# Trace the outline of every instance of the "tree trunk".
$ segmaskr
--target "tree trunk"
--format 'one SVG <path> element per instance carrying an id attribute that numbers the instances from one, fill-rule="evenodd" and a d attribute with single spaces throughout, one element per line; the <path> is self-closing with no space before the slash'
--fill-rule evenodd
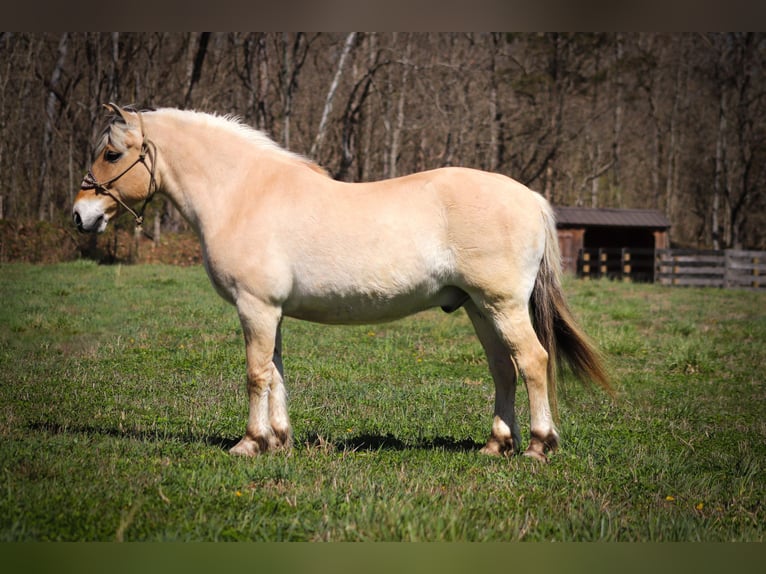
<path id="1" fill-rule="evenodd" d="M 711 215 L 711 236 L 713 248 L 717 250 L 721 248 L 720 217 L 720 210 L 721 196 L 725 193 L 724 189 L 728 178 L 725 172 L 726 161 L 725 157 L 726 153 L 726 112 L 725 93 L 722 86 L 719 99 L 718 124 L 715 155 L 714 192 Z"/>
<path id="2" fill-rule="evenodd" d="M 624 57 L 624 38 L 621 33 L 617 33 L 615 40 L 615 62 L 614 66 L 615 72 L 613 77 L 614 103 L 612 138 L 612 187 L 615 193 L 617 205 L 621 204 L 621 145 L 623 118 L 624 89 L 623 84 L 622 64 Z"/>
<path id="3" fill-rule="evenodd" d="M 373 135 L 373 123 L 372 114 L 364 114 L 362 119 L 363 125 L 362 159 L 360 163 L 359 178 L 361 182 L 370 177 L 372 155 L 371 150 Z M 371 69 L 374 65 L 378 58 L 377 45 L 377 33 L 373 32 L 368 35 L 369 55 L 368 64 Z"/>
<path id="4" fill-rule="evenodd" d="M 258 39 L 258 72 L 257 95 L 257 102 L 256 125 L 258 129 L 270 131 L 271 127 L 269 119 L 268 100 L 269 78 L 269 62 L 265 34 L 259 34 Z"/>
<path id="5" fill-rule="evenodd" d="M 682 135 L 679 127 L 682 102 L 685 100 L 688 72 L 683 45 L 678 45 L 677 49 L 679 55 L 674 86 L 673 102 L 670 119 L 669 132 L 669 141 L 667 153 L 665 192 L 665 212 L 670 220 L 674 221 L 676 188 L 678 181 L 677 177 Z"/>
<path id="6" fill-rule="evenodd" d="M 489 117 L 490 126 L 489 133 L 490 137 L 489 148 L 489 160 L 488 169 L 493 172 L 498 170 L 500 155 L 500 123 L 501 115 L 498 110 L 498 86 L 496 64 L 497 56 L 501 43 L 501 34 L 497 33 L 492 33 L 492 43 L 490 47 L 489 82 L 489 93 L 488 97 Z"/>
<path id="7" fill-rule="evenodd" d="M 405 114 L 404 104 L 405 104 L 407 84 L 411 66 L 412 40 L 411 33 L 408 37 L 403 65 L 399 95 L 396 110 L 396 120 L 392 130 L 389 152 L 389 172 L 388 176 L 392 178 L 397 176 L 397 163 L 401 141 L 401 135 L 403 130 Z"/>
<path id="8" fill-rule="evenodd" d="M 346 60 L 352 48 L 356 35 L 355 31 L 347 35 L 339 60 L 336 71 L 326 97 L 323 111 L 316 136 L 310 152 L 311 156 L 318 160 L 321 153 L 321 147 L 326 135 L 327 123 L 332 110 L 333 100 L 341 78 L 345 65 Z"/>
<path id="9" fill-rule="evenodd" d="M 268 55 L 266 43 L 266 33 L 248 33 L 240 45 L 243 53 L 244 60 L 239 69 L 238 74 L 246 90 L 246 114 L 249 120 L 254 124 L 257 129 L 266 130 L 268 79 Z"/>
<path id="10" fill-rule="evenodd" d="M 284 83 L 283 108 L 283 144 L 285 148 L 289 149 L 290 145 L 290 127 L 292 108 L 292 98 L 293 92 L 292 88 L 293 66 L 293 58 L 290 57 L 289 42 L 289 33 L 284 32 L 282 38 L 284 54 L 283 61 L 283 72 L 285 79 Z"/>
<path id="11" fill-rule="evenodd" d="M 297 33 L 291 43 L 287 32 L 282 34 L 283 53 L 282 79 L 283 87 L 283 143 L 286 148 L 290 149 L 291 129 L 291 121 L 294 93 L 297 87 L 297 78 L 305 60 L 308 49 L 308 42 L 304 33 Z"/>
<path id="12" fill-rule="evenodd" d="M 362 112 L 370 92 L 374 77 L 383 64 L 377 63 L 377 54 L 373 49 L 370 55 L 368 67 L 360 74 L 355 65 L 355 83 L 349 95 L 342 117 L 341 152 L 341 157 L 338 169 L 334 176 L 338 180 L 347 181 L 351 167 L 357 158 L 357 141 L 364 140 L 361 145 L 367 146 L 368 154 L 371 137 L 371 131 L 363 126 L 371 127 L 371 121 L 364 121 L 367 117 Z M 363 168 L 358 165 L 363 162 L 357 162 L 357 180 L 361 180 L 363 176 L 360 172 Z"/>
<path id="13" fill-rule="evenodd" d="M 202 32 L 198 36 L 193 58 L 190 58 L 188 70 L 188 75 L 187 89 L 183 105 L 184 108 L 189 108 L 192 103 L 192 93 L 201 76 L 201 72 L 207 51 L 207 48 L 211 33 L 209 32 Z"/>
<path id="14" fill-rule="evenodd" d="M 544 195 L 548 201 L 554 202 L 553 196 L 554 180 L 556 176 L 555 160 L 561 143 L 563 124 L 564 94 L 564 72 L 563 68 L 564 62 L 564 41 L 561 34 L 554 33 L 550 35 L 551 51 L 548 61 L 548 90 L 549 128 L 552 138 L 546 158 L 545 168 Z"/>
<path id="15" fill-rule="evenodd" d="M 41 163 L 38 181 L 38 220 L 44 220 L 49 209 L 49 189 L 46 181 L 48 170 L 52 157 L 53 137 L 56 119 L 57 97 L 56 91 L 59 85 L 68 50 L 69 33 L 63 33 L 59 40 L 57 52 L 57 60 L 49 80 L 41 154 Z"/>
<path id="16" fill-rule="evenodd" d="M 112 52 L 111 64 L 109 72 L 108 101 L 117 103 L 120 93 L 118 68 L 119 62 L 119 32 L 114 32 L 111 34 Z"/>

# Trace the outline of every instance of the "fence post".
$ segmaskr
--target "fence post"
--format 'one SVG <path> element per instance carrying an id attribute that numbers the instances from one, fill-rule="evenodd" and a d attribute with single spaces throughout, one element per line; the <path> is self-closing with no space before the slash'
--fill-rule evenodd
<path id="1" fill-rule="evenodd" d="M 724 268 L 723 287 L 727 288 L 731 287 L 734 283 L 732 262 L 733 258 L 733 254 L 731 250 L 724 250 Z"/>
<path id="2" fill-rule="evenodd" d="M 622 248 L 621 253 L 621 278 L 625 281 L 630 281 L 631 279 L 632 268 L 631 261 L 631 254 L 629 248 Z"/>
<path id="3" fill-rule="evenodd" d="M 660 283 L 661 285 L 661 280 L 660 276 L 661 272 L 662 250 L 656 249 L 654 253 L 654 283 Z"/>
<path id="4" fill-rule="evenodd" d="M 584 249 L 580 249 L 580 256 L 582 260 L 582 268 L 581 273 L 584 278 L 590 278 L 591 271 L 590 258 L 590 253 Z"/>

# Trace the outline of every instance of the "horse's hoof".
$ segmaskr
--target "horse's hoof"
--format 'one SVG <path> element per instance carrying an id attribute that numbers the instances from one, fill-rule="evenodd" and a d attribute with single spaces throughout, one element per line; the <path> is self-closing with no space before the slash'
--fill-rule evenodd
<path id="1" fill-rule="evenodd" d="M 490 456 L 513 456 L 516 451 L 511 437 L 506 440 L 501 440 L 494 438 L 490 438 L 486 445 L 478 451 L 482 454 Z"/>
<path id="2" fill-rule="evenodd" d="M 558 435 L 554 432 L 550 432 L 545 438 L 541 438 L 535 433 L 533 433 L 528 447 L 523 454 L 528 457 L 538 460 L 544 463 L 548 463 L 549 460 L 545 453 L 555 451 L 558 447 L 559 440 Z"/>
<path id="3" fill-rule="evenodd" d="M 228 451 L 233 455 L 250 457 L 258 455 L 265 450 L 264 448 L 266 441 L 262 440 L 261 441 L 245 436 L 233 447 Z"/>

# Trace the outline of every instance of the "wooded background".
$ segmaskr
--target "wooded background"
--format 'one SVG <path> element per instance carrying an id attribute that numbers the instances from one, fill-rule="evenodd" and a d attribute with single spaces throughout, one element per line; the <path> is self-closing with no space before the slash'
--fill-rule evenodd
<path id="1" fill-rule="evenodd" d="M 375 180 L 446 165 L 461 165 L 502 172 L 545 194 L 556 205 L 660 209 L 672 220 L 671 241 L 682 247 L 766 249 L 766 33 L 697 33 L 691 34 L 615 33 L 202 33 L 0 33 L 0 219 L 68 222 L 73 198 L 90 160 L 94 138 L 103 123 L 105 101 L 149 107 L 173 106 L 240 116 L 288 148 L 313 158 L 337 178 L 350 181 Z M 184 226 L 172 208 L 163 204 L 163 225 L 170 229 Z"/>

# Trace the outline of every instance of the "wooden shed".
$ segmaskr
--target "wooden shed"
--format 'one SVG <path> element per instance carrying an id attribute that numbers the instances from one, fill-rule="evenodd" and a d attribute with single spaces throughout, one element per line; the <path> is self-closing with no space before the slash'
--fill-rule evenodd
<path id="1" fill-rule="evenodd" d="M 583 276 L 622 276 L 626 274 L 636 279 L 652 281 L 654 270 L 654 250 L 668 248 L 670 223 L 666 216 L 659 210 L 568 207 L 555 207 L 563 270 Z"/>

